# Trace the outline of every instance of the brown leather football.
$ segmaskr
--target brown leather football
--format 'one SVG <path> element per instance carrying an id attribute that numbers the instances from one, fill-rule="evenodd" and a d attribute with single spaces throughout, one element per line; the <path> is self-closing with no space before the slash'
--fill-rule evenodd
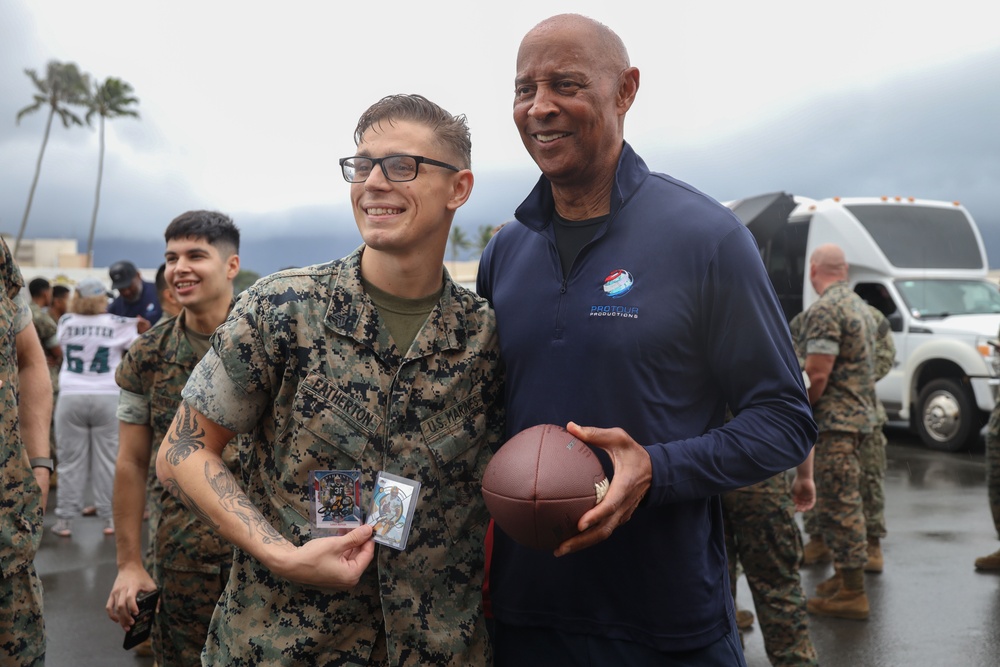
<path id="1" fill-rule="evenodd" d="M 525 429 L 508 440 L 494 455 L 484 473 L 482 492 L 487 507 L 500 529 L 521 545 L 542 550 L 554 550 L 560 543 L 578 533 L 577 526 L 580 517 L 602 499 L 609 483 L 599 460 L 590 447 L 572 436 L 561 426 L 544 424 Z"/>

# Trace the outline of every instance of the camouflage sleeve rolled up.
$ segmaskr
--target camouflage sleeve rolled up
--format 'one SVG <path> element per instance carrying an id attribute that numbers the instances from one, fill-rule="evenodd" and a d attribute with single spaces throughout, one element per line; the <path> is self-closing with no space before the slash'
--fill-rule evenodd
<path id="1" fill-rule="evenodd" d="M 216 350 L 212 347 L 194 370 L 183 390 L 182 397 L 187 403 L 214 422 L 236 433 L 245 433 L 251 430 L 267 407 L 268 396 L 265 392 L 248 393 L 231 378 Z"/>
<path id="2" fill-rule="evenodd" d="M 32 324 L 32 317 L 30 307 L 30 303 L 26 295 L 26 290 L 21 289 L 13 300 L 18 309 L 14 320 L 13 329 L 15 333 L 19 333 Z"/>

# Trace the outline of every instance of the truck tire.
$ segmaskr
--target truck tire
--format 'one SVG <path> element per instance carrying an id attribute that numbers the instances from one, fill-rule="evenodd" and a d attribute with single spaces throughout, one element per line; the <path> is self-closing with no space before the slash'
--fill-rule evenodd
<path id="1" fill-rule="evenodd" d="M 928 383 L 919 393 L 916 418 L 916 429 L 924 444 L 931 449 L 953 452 L 975 444 L 981 424 L 981 417 L 970 390 L 960 380 L 952 378 L 939 378 Z"/>

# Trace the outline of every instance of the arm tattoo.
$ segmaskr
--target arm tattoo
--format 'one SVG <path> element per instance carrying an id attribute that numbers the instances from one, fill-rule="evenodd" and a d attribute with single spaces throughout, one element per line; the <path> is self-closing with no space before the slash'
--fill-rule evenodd
<path id="1" fill-rule="evenodd" d="M 201 439 L 206 435 L 205 431 L 201 428 L 195 415 L 189 406 L 182 402 L 174 421 L 175 426 L 168 433 L 167 438 L 169 445 L 166 455 L 168 462 L 174 467 L 185 460 L 193 453 L 205 447 Z"/>
<path id="2" fill-rule="evenodd" d="M 235 478 L 229 469 L 222 462 L 212 461 L 205 463 L 204 474 L 209 484 L 219 497 L 221 506 L 227 511 L 236 515 L 247 528 L 248 532 L 251 537 L 257 532 L 265 544 L 283 543 L 287 541 L 266 519 L 250 500 L 238 485 Z"/>
<path id="3" fill-rule="evenodd" d="M 215 530 L 219 530 L 219 525 L 213 521 L 209 515 L 187 494 L 183 490 L 173 477 L 165 481 L 164 486 L 169 493 L 176 498 L 192 511 L 199 519 L 211 527 Z"/>

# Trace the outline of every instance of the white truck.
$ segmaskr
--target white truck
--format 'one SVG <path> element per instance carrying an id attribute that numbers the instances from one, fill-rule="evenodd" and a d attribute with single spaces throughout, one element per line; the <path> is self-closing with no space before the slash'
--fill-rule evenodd
<path id="1" fill-rule="evenodd" d="M 897 197 L 806 199 L 779 191 L 726 203 L 754 234 L 769 275 L 788 320 L 819 298 L 810 284 L 808 258 L 821 244 L 834 243 L 843 248 L 850 267 L 849 283 L 858 294 L 885 313 L 891 324 L 897 353 L 893 369 L 877 385 L 877 393 L 891 421 L 907 421 L 929 448 L 951 451 L 974 445 L 995 402 L 1000 381 L 1000 357 L 996 348 L 1000 319 L 1000 288 L 988 278 L 988 258 L 978 228 L 966 209 L 958 203 Z"/>

